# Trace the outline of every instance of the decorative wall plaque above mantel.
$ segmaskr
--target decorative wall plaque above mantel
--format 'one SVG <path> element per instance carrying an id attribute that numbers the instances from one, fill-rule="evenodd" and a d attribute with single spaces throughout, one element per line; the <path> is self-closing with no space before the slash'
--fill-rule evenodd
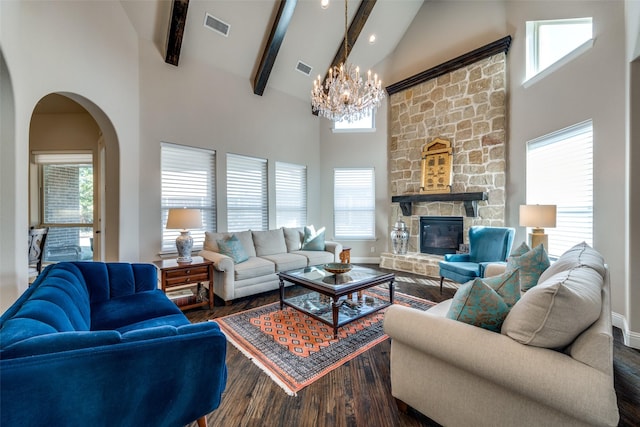
<path id="1" fill-rule="evenodd" d="M 451 141 L 438 138 L 425 145 L 422 152 L 422 175 L 420 192 L 424 194 L 439 194 L 451 192 L 452 169 L 452 154 Z"/>

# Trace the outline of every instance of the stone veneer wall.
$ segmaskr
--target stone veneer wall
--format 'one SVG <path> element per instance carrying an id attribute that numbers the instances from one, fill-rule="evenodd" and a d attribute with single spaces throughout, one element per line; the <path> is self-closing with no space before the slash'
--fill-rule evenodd
<path id="1" fill-rule="evenodd" d="M 402 217 L 410 230 L 409 248 L 406 257 L 384 252 L 381 256 L 381 267 L 389 268 L 433 276 L 438 276 L 437 262 L 443 257 L 419 254 L 419 216 L 464 216 L 465 243 L 468 243 L 468 228 L 473 225 L 503 226 L 505 217 L 506 119 L 506 53 L 499 53 L 392 95 L 389 99 L 390 106 L 389 167 L 391 196 L 419 194 L 421 182 L 421 155 L 423 147 L 437 137 L 450 140 L 453 148 L 452 193 L 469 192 L 486 192 L 489 200 L 478 202 L 478 218 L 466 217 L 463 202 L 445 202 L 413 203 L 412 217 L 403 217 L 398 203 L 391 203 L 389 233 L 398 218 Z"/>

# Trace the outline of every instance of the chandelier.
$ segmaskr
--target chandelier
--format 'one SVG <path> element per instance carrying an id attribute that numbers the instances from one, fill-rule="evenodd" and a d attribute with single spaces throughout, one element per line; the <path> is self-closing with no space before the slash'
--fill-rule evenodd
<path id="1" fill-rule="evenodd" d="M 365 82 L 360 75 L 359 67 L 347 63 L 348 32 L 347 27 L 347 6 L 348 0 L 345 0 L 345 24 L 344 47 L 344 62 L 338 66 L 330 68 L 324 86 L 320 75 L 314 82 L 314 86 L 311 92 L 311 103 L 314 111 L 332 121 L 346 121 L 350 123 L 372 114 L 386 94 L 382 88 L 382 82 L 375 73 L 373 78 L 369 69 Z"/>

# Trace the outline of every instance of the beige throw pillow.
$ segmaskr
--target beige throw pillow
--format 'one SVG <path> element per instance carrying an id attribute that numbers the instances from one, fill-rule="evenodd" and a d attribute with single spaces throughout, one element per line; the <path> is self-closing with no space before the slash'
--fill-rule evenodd
<path id="1" fill-rule="evenodd" d="M 546 348 L 561 349 L 572 343 L 578 335 L 599 318 L 601 310 L 601 291 L 603 284 L 603 277 L 595 270 L 585 266 L 579 266 L 570 270 L 558 273 L 530 289 L 521 298 L 511 309 L 502 326 L 501 333 L 523 344 Z"/>

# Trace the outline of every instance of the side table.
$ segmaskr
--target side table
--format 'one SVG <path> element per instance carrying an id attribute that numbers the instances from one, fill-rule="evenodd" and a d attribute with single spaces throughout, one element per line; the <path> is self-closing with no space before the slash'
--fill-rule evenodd
<path id="1" fill-rule="evenodd" d="M 350 253 L 351 247 L 348 247 L 344 246 L 339 256 L 340 258 L 341 263 L 345 263 L 346 264 L 350 263 Z"/>
<path id="2" fill-rule="evenodd" d="M 174 259 L 164 260 L 153 262 L 160 269 L 161 287 L 163 291 L 183 311 L 189 309 L 208 305 L 210 310 L 213 309 L 213 262 L 200 257 L 193 257 L 191 263 L 179 263 Z M 207 287 L 201 282 L 208 282 Z"/>

